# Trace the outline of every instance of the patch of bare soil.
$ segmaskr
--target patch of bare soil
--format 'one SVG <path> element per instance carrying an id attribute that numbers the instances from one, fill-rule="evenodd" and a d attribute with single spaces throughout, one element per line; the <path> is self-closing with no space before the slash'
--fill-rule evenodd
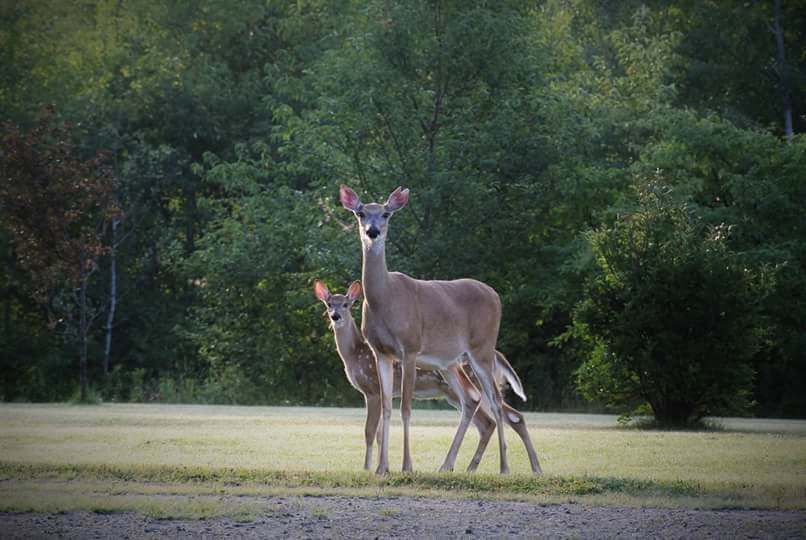
<path id="1" fill-rule="evenodd" d="M 260 509 L 254 521 L 240 522 L 227 518 L 192 520 L 154 519 L 134 513 L 101 514 L 86 512 L 73 512 L 56 514 L 0 513 L 0 538 L 111 538 L 132 539 L 165 537 L 176 538 L 380 538 L 683 538 L 806 538 L 806 511 L 766 511 L 734 510 L 726 511 L 609 507 L 593 507 L 576 504 L 541 505 L 519 502 L 438 499 L 408 497 L 388 498 L 358 498 L 338 496 L 308 497 L 286 496 L 282 497 L 239 497 Z"/>

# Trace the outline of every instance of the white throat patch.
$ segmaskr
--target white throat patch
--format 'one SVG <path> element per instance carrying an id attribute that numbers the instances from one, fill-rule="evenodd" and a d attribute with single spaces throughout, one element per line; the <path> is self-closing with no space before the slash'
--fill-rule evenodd
<path id="1" fill-rule="evenodd" d="M 337 321 L 333 321 L 331 318 L 331 326 L 334 330 L 335 331 L 344 328 L 346 324 L 346 318 L 342 317 Z"/>
<path id="2" fill-rule="evenodd" d="M 385 235 L 379 237 L 373 240 L 362 234 L 361 239 L 365 249 L 371 253 L 377 255 L 383 252 L 385 248 Z"/>

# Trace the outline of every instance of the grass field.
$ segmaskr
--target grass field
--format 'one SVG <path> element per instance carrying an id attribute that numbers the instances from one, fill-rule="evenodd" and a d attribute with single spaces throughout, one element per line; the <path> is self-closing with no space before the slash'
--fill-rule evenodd
<path id="1" fill-rule="evenodd" d="M 452 437 L 458 417 L 454 411 L 418 410 L 413 413 L 413 446 L 415 474 L 379 478 L 363 472 L 363 409 L 130 405 L 71 406 L 69 405 L 0 405 L 0 510 L 109 510 L 134 509 L 158 515 L 205 515 L 250 512 L 241 505 L 236 509 L 215 500 L 218 495 L 298 493 L 322 494 L 475 496 L 557 502 L 573 500 L 593 504 L 601 504 L 729 508 L 806 509 L 806 421 L 719 419 L 715 431 L 648 431 L 620 428 L 612 415 L 527 414 L 527 421 L 545 473 L 544 477 L 531 477 L 524 449 L 512 430 L 507 433 L 513 476 L 496 476 L 498 447 L 493 439 L 478 474 L 436 474 Z M 390 459 L 397 470 L 401 461 L 401 428 L 395 415 Z M 469 432 L 456 466 L 466 467 L 478 440 L 475 433 Z"/>

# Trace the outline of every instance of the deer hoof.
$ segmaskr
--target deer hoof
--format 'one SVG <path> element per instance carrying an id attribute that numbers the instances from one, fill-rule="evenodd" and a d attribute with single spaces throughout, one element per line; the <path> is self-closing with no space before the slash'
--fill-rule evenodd
<path id="1" fill-rule="evenodd" d="M 383 465 L 379 465 L 374 473 L 379 476 L 385 476 L 389 474 L 388 466 Z"/>

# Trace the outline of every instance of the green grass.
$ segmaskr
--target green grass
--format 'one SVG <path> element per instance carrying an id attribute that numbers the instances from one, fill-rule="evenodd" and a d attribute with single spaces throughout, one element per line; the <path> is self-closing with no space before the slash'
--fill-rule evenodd
<path id="1" fill-rule="evenodd" d="M 497 446 L 494 439 L 477 474 L 435 474 L 450 443 L 458 418 L 454 411 L 418 410 L 413 415 L 413 449 L 416 474 L 379 477 L 363 472 L 363 411 L 359 409 L 121 405 L 88 406 L 7 404 L 0 407 L 0 509 L 48 511 L 82 509 L 101 511 L 136 510 L 156 517 L 229 515 L 246 518 L 261 511 L 260 497 L 279 493 L 482 497 L 557 502 L 572 500 L 595 504 L 707 507 L 806 508 L 806 421 L 720 419 L 718 431 L 647 431 L 619 428 L 613 415 L 527 414 L 527 421 L 546 475 L 537 478 L 529 474 L 528 460 L 519 440 L 511 430 L 507 433 L 513 476 L 497 476 Z M 401 431 L 396 414 L 390 456 L 396 469 L 401 461 Z M 477 442 L 476 434 L 469 432 L 456 465 L 458 469 L 467 465 Z M 235 503 L 232 496 L 253 496 Z"/>

